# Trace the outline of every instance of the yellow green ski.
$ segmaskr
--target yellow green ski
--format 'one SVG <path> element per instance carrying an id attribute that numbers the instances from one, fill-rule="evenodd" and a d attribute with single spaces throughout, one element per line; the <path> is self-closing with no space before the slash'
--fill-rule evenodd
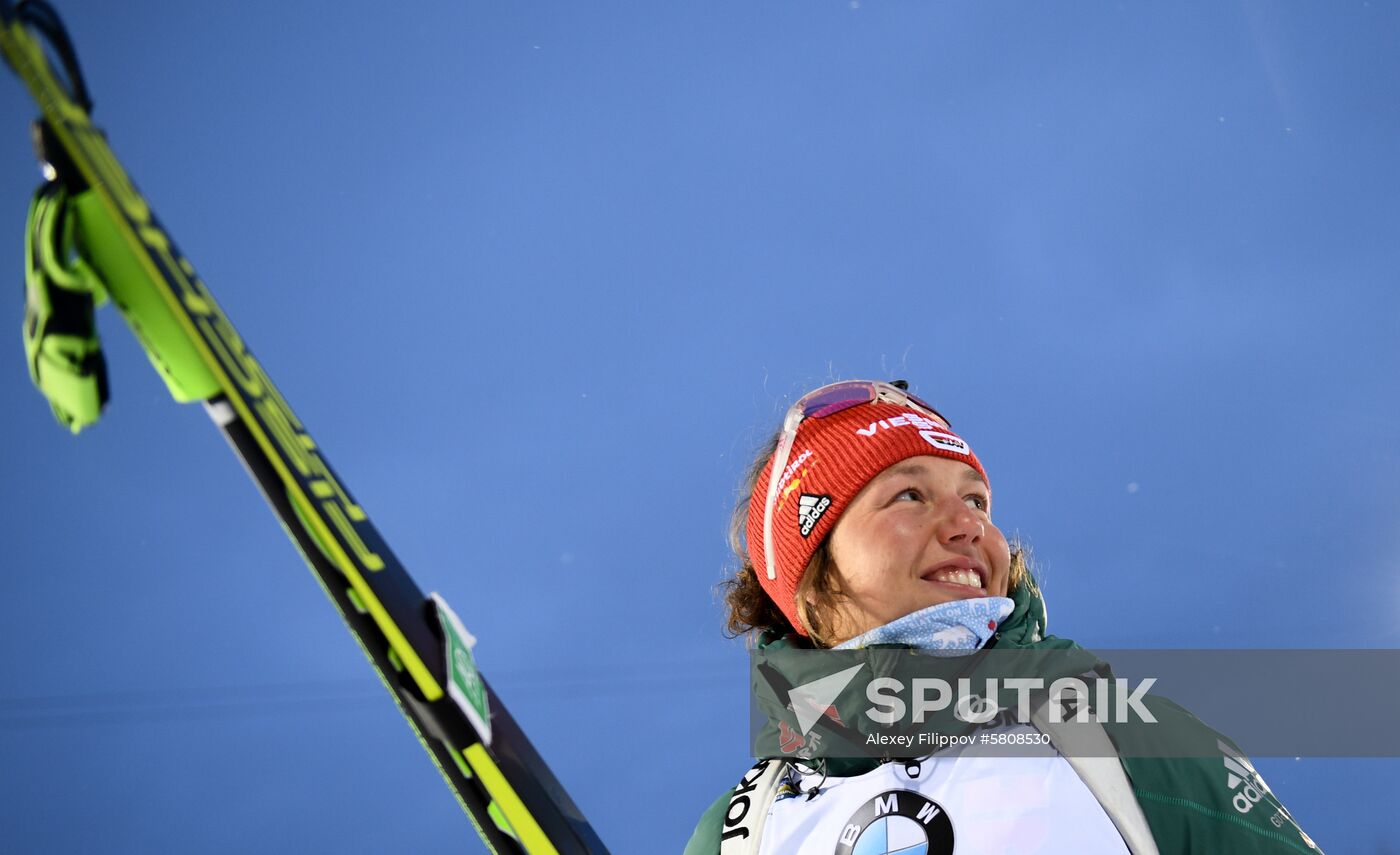
<path id="1" fill-rule="evenodd" d="M 489 848 L 496 853 L 603 853 L 603 844 L 478 671 L 472 653 L 474 641 L 441 596 L 425 597 L 344 484 L 120 165 L 90 115 L 91 105 L 73 49 L 56 14 L 43 0 L 0 1 L 0 51 L 33 96 L 42 114 L 32 128 L 46 178 L 31 207 L 27 239 L 25 343 L 32 379 L 48 399 L 59 421 L 76 433 L 98 419 L 107 396 L 106 372 L 91 315 L 108 298 L 118 307 L 176 400 L 201 403 L 246 467 L 374 666 Z"/>

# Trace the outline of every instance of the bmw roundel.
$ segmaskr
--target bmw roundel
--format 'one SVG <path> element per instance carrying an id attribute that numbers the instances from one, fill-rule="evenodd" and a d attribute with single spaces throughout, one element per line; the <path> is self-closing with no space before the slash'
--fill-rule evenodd
<path id="1" fill-rule="evenodd" d="M 954 848 L 954 835 L 951 821 L 940 805 L 916 792 L 905 790 L 891 790 L 877 795 L 863 805 L 852 815 L 843 828 L 833 855 L 952 855 Z"/>

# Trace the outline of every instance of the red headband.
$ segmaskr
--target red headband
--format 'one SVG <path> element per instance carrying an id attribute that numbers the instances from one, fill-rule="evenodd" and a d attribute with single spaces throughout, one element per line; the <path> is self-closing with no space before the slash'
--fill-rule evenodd
<path id="1" fill-rule="evenodd" d="M 883 402 L 858 405 L 823 418 L 810 418 L 801 422 L 782 478 L 773 517 L 773 539 L 777 566 L 775 579 L 768 578 L 763 545 L 764 513 L 773 460 L 771 456 L 755 485 L 749 503 L 746 532 L 749 557 L 761 586 L 802 636 L 808 634 L 796 615 L 796 591 L 809 561 L 851 501 L 879 472 L 909 457 L 932 455 L 965 462 L 986 479 L 985 469 L 965 441 L 914 408 Z"/>

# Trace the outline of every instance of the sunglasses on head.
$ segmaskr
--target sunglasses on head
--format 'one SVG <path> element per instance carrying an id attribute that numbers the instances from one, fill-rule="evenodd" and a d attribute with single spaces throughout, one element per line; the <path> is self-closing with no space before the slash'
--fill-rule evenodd
<path id="1" fill-rule="evenodd" d="M 843 381 L 819 388 L 805 395 L 790 407 L 784 419 L 781 437 L 774 454 L 765 504 L 763 536 L 767 577 L 771 580 L 776 579 L 775 551 L 773 537 L 773 518 L 782 479 L 799 426 L 804 420 L 824 418 L 862 404 L 883 402 L 919 410 L 951 431 L 950 423 L 930 405 L 908 392 L 905 381 L 889 383 L 877 381 Z"/>

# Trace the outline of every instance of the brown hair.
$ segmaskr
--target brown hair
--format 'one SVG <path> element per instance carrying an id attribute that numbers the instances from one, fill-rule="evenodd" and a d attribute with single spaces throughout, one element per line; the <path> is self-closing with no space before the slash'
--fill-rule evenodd
<path id="1" fill-rule="evenodd" d="M 748 555 L 747 520 L 754 487 L 775 450 L 781 435 L 781 430 L 761 447 L 740 488 L 729 526 L 729 543 L 738 564 L 738 570 L 718 586 L 728 608 L 726 631 L 732 636 L 766 631 L 781 635 L 793 634 L 796 629 L 763 589 Z M 796 592 L 796 612 L 815 646 L 828 647 L 833 640 L 830 635 L 842 596 L 828 536 L 819 545 L 806 567 Z M 1028 549 L 1017 541 L 1012 543 L 1008 590 L 1014 590 L 1023 584 L 1036 585 L 1030 566 Z"/>

